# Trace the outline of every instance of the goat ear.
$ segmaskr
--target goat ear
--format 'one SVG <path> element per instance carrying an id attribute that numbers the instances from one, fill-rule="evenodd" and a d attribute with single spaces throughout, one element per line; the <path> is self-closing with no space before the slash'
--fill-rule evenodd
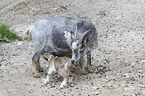
<path id="1" fill-rule="evenodd" d="M 71 39 L 74 40 L 74 32 L 70 31 L 71 35 Z"/>
<path id="2" fill-rule="evenodd" d="M 89 43 L 90 39 L 88 38 L 86 38 L 84 44 L 85 42 L 86 47 Z"/>

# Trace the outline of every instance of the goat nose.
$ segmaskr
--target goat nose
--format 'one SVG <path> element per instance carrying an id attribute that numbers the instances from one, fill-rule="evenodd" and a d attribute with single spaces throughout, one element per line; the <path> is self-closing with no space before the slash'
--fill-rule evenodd
<path id="1" fill-rule="evenodd" d="M 73 65 L 75 61 L 73 60 L 71 60 L 71 62 Z"/>

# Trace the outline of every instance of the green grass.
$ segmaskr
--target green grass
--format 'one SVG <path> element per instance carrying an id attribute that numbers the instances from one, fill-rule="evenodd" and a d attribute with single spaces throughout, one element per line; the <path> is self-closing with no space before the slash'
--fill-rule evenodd
<path id="1" fill-rule="evenodd" d="M 0 25 L 0 42 L 8 42 L 6 43 L 11 42 L 17 39 L 20 39 L 17 35 L 10 30 L 9 29 L 10 27 L 4 24 Z"/>

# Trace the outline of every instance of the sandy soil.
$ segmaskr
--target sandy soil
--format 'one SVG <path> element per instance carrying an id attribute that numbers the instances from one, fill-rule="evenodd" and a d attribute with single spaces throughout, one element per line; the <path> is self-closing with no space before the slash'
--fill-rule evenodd
<path id="1" fill-rule="evenodd" d="M 55 75 L 51 80 L 50 86 L 44 86 L 42 79 L 46 78 L 43 72 L 41 78 L 34 78 L 31 69 L 31 58 L 33 54 L 32 43 L 28 43 L 27 41 L 17 41 L 10 43 L 0 43 L 0 96 L 52 96 L 50 95 L 59 96 L 63 95 L 68 96 L 127 96 L 145 96 L 145 5 L 144 7 L 145 1 L 143 0 L 24 0 L 19 0 L 19 2 L 14 2 L 0 9 L 0 23 L 4 23 L 13 27 L 11 29 L 15 30 L 18 35 L 23 37 L 26 31 L 28 26 L 36 20 L 40 18 L 59 15 L 60 16 L 68 16 L 76 18 L 82 18 L 89 19 L 96 27 L 98 31 L 99 43 L 98 48 L 92 52 L 92 64 L 95 71 L 87 75 L 83 75 L 79 74 L 79 70 L 74 74 L 74 78 L 72 84 L 68 84 L 67 88 L 59 89 L 59 86 L 63 78 L 58 79 Z M 43 59 L 41 59 L 41 63 L 42 67 L 46 70 L 47 62 Z"/>

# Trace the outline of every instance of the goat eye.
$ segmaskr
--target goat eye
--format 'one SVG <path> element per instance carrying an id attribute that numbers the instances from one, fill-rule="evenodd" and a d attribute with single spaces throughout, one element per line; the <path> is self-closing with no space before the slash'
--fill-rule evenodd
<path id="1" fill-rule="evenodd" d="M 80 49 L 80 52 L 83 52 L 84 49 Z"/>

